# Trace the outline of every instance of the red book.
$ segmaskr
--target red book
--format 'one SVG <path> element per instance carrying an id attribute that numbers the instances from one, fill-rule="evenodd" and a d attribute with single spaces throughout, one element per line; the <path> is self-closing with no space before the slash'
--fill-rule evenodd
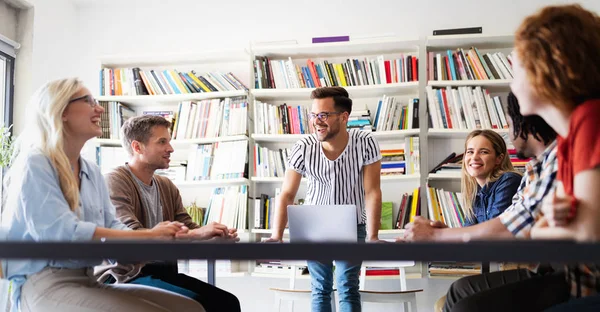
<path id="1" fill-rule="evenodd" d="M 384 61 L 385 67 L 386 83 L 388 83 L 388 84 L 392 82 L 391 77 L 391 68 L 389 59 Z"/>

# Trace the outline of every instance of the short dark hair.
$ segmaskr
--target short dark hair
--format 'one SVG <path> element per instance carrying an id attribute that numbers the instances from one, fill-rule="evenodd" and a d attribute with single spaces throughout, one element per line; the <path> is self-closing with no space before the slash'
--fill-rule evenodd
<path id="1" fill-rule="evenodd" d="M 133 151 L 131 147 L 131 144 L 134 140 L 146 144 L 151 136 L 153 127 L 158 126 L 163 126 L 169 129 L 171 125 L 171 123 L 163 117 L 154 115 L 143 115 L 130 118 L 125 121 L 121 129 L 121 138 L 123 146 L 130 156 L 133 156 Z"/>
<path id="2" fill-rule="evenodd" d="M 519 136 L 526 141 L 529 133 L 537 140 L 547 145 L 556 139 L 557 135 L 553 128 L 548 125 L 544 119 L 537 115 L 525 116 L 521 115 L 518 101 L 515 95 L 511 92 L 509 92 L 507 100 L 507 112 L 513 122 L 513 129 L 515 137 Z"/>
<path id="3" fill-rule="evenodd" d="M 336 110 L 348 112 L 350 114 L 352 110 L 352 101 L 349 97 L 348 91 L 341 87 L 336 86 L 332 87 L 323 87 L 317 88 L 312 91 L 310 99 L 322 99 L 331 97 L 334 101 Z"/>

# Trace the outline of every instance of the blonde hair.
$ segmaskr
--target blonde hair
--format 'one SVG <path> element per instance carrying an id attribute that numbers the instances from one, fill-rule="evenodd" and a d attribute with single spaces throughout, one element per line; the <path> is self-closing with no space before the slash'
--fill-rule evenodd
<path id="1" fill-rule="evenodd" d="M 514 172 L 520 175 L 520 173 L 514 169 L 509 157 L 506 144 L 503 138 L 499 134 L 492 130 L 474 130 L 466 138 L 464 150 L 465 154 L 466 154 L 468 143 L 472 138 L 479 136 L 485 137 L 492 145 L 496 156 L 503 155 L 503 158 L 500 164 L 495 168 L 491 172 L 486 179 L 486 184 L 498 180 L 505 172 Z M 477 191 L 477 180 L 467 172 L 466 163 L 463 156 L 461 175 L 461 191 L 463 199 L 463 210 L 468 218 L 474 219 L 473 204 L 475 200 Z"/>
<path id="2" fill-rule="evenodd" d="M 29 116 L 23 132 L 17 138 L 10 168 L 5 179 L 7 189 L 5 201 L 7 208 L 16 208 L 22 184 L 22 178 L 28 159 L 32 152 L 39 152 L 48 157 L 57 173 L 61 190 L 71 210 L 77 211 L 79 204 L 79 189 L 72 167 L 64 150 L 65 130 L 62 116 L 70 100 L 83 86 L 82 82 L 75 78 L 52 81 L 44 85 L 34 93 L 29 104 Z"/>

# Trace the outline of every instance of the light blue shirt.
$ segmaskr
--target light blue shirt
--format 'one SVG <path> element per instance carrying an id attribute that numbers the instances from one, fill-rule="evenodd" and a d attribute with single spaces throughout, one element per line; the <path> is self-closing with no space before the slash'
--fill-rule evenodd
<path id="1" fill-rule="evenodd" d="M 96 227 L 100 227 L 127 230 L 129 229 L 115 217 L 115 209 L 110 200 L 107 186 L 98 166 L 80 157 L 80 202 L 78 211 L 72 212 L 60 188 L 57 172 L 47 157 L 37 151 L 29 156 L 24 169 L 22 184 L 17 206 L 12 216 L 12 220 L 5 230 L 6 239 L 13 241 L 91 241 Z M 12 260 L 6 261 L 4 269 L 5 277 L 13 281 L 13 309 L 19 306 L 20 290 L 29 275 L 37 273 L 46 267 L 71 268 L 81 268 L 92 267 L 101 263 L 102 259 L 96 261 L 88 260 Z"/>

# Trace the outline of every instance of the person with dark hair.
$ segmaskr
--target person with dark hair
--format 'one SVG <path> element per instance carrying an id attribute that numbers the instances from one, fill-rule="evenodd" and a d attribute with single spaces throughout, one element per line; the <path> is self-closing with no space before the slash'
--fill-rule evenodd
<path id="1" fill-rule="evenodd" d="M 117 218 L 132 230 L 143 230 L 165 221 L 176 221 L 182 223 L 189 231 L 176 237 L 200 240 L 205 240 L 218 238 L 228 241 L 238 241 L 236 229 L 229 229 L 223 224 L 213 223 L 202 226 L 194 223 L 184 207 L 179 191 L 173 182 L 166 177 L 155 174 L 156 170 L 169 168 L 170 154 L 174 151 L 170 143 L 171 137 L 169 130 L 171 123 L 161 116 L 144 115 L 127 119 L 121 129 L 122 144 L 130 157 L 130 161 L 116 168 L 106 176 L 111 201 L 115 207 Z M 241 311 L 240 304 L 236 296 L 209 284 L 184 274 L 179 274 L 176 262 L 154 262 L 147 263 L 106 263 L 95 268 L 95 274 L 99 281 L 108 284 L 135 284 L 151 286 L 171 291 L 195 300 L 201 304 L 206 311 Z"/>
<path id="2" fill-rule="evenodd" d="M 507 106 L 507 121 L 509 125 L 509 137 L 522 158 L 533 158 L 526 166 L 526 172 L 517 191 L 512 200 L 512 204 L 500 216 L 485 222 L 464 228 L 449 228 L 441 222 L 428 220 L 422 217 L 416 217 L 414 222 L 408 224 L 403 238 L 398 241 L 455 241 L 491 239 L 529 238 L 531 230 L 539 215 L 542 199 L 553 189 L 557 170 L 556 132 L 539 116 L 521 116 L 519 109 L 519 104 L 511 92 Z M 562 295 L 566 288 L 564 273 L 556 272 L 547 265 L 541 266 L 535 265 L 530 268 L 495 272 L 461 278 L 452 284 L 446 296 L 444 311 L 537 311 L 566 299 Z M 538 287 L 547 292 L 546 299 L 533 301 L 527 299 L 530 293 L 527 289 Z M 506 300 L 507 296 L 512 296 L 512 300 Z"/>
<path id="3" fill-rule="evenodd" d="M 298 141 L 294 146 L 288 160 L 289 165 L 285 177 L 281 193 L 276 204 L 273 233 L 269 241 L 281 242 L 287 220 L 287 206 L 292 204 L 297 192 L 303 175 L 308 177 L 306 204 L 315 205 L 355 205 L 357 210 L 358 231 L 357 235 L 358 241 L 378 241 L 378 231 L 380 226 L 381 208 L 381 191 L 380 187 L 381 155 L 378 143 L 369 132 L 346 128 L 349 115 L 352 109 L 352 101 L 344 87 L 325 87 L 315 89 L 311 95 L 313 102 L 309 116 L 315 133 Z M 361 262 L 336 261 L 335 274 L 341 311 L 361 311 L 359 287 L 359 275 Z M 308 267 L 311 278 L 312 302 L 312 311 L 331 311 L 331 301 L 334 272 L 332 262 L 308 261 Z"/>

